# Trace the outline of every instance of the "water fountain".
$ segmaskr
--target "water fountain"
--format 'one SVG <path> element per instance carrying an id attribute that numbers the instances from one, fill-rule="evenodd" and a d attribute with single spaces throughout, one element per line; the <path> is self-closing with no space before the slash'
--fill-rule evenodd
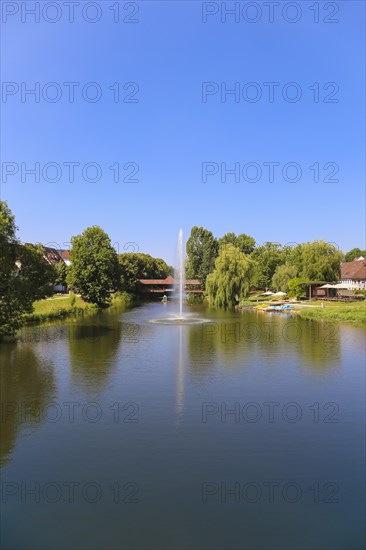
<path id="1" fill-rule="evenodd" d="M 178 235 L 177 258 L 177 266 L 175 270 L 175 281 L 178 281 L 177 288 L 178 286 L 179 302 L 179 319 L 183 319 L 183 296 L 185 280 L 184 254 L 183 245 L 184 245 L 183 240 L 183 232 L 181 228 Z"/>
<path id="2" fill-rule="evenodd" d="M 183 312 L 183 305 L 185 294 L 185 274 L 184 251 L 184 242 L 182 229 L 180 229 L 178 237 L 176 266 L 174 272 L 178 301 L 179 309 L 173 313 L 168 317 L 163 317 L 151 320 L 150 322 L 162 324 L 174 324 L 178 325 L 187 324 L 198 324 L 208 322 L 210 321 L 207 319 L 199 318 L 191 313 Z"/>

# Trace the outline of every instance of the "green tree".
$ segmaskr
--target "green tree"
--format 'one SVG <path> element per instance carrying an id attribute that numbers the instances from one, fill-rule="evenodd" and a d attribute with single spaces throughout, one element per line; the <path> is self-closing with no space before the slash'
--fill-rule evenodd
<path id="1" fill-rule="evenodd" d="M 253 265 L 253 261 L 246 255 L 237 248 L 230 244 L 228 244 L 221 249 L 215 263 L 215 269 L 207 278 L 207 293 L 210 304 L 219 307 L 230 307 L 234 305 L 236 300 L 240 300 L 246 297 L 250 289 Z"/>
<path id="2" fill-rule="evenodd" d="M 230 233 L 226 233 L 223 237 L 218 240 L 219 246 L 220 247 L 227 244 L 231 244 L 246 254 L 251 254 L 255 247 L 256 242 L 254 238 L 250 236 L 243 233 L 237 236 L 232 232 Z"/>
<path id="3" fill-rule="evenodd" d="M 160 258 L 154 258 L 148 254 L 140 253 L 123 253 L 118 256 L 119 268 L 119 290 L 128 292 L 137 296 L 139 289 L 139 279 L 164 279 L 171 274 L 172 268 L 167 265 L 165 261 Z"/>
<path id="4" fill-rule="evenodd" d="M 350 262 L 361 256 L 365 258 L 366 258 L 366 250 L 362 250 L 359 248 L 354 248 L 345 254 L 344 262 Z"/>
<path id="5" fill-rule="evenodd" d="M 301 277 L 308 280 L 332 282 L 338 280 L 340 271 L 340 263 L 344 257 L 342 252 L 338 250 L 335 246 L 322 240 L 312 241 L 302 244 L 302 268 Z"/>
<path id="6" fill-rule="evenodd" d="M 46 262 L 43 256 L 43 249 L 41 245 L 34 246 L 30 245 L 25 246 L 21 245 L 16 237 L 15 219 L 5 201 L 0 201 L 0 338 L 4 336 L 12 336 L 22 324 L 24 314 L 32 312 L 32 305 L 34 301 L 44 298 L 52 294 L 52 283 L 55 277 L 54 268 Z"/>
<path id="7" fill-rule="evenodd" d="M 283 246 L 284 264 L 294 266 L 296 269 L 297 273 L 301 273 L 303 269 L 303 259 L 302 254 L 303 248 L 303 244 L 298 244 L 294 247 L 288 246 Z"/>
<path id="8" fill-rule="evenodd" d="M 275 290 L 284 292 L 288 292 L 288 282 L 292 279 L 296 277 L 298 273 L 295 265 L 282 264 L 277 266 L 276 270 L 272 278 L 272 286 Z"/>
<path id="9" fill-rule="evenodd" d="M 204 289 L 205 287 L 207 275 L 212 272 L 214 268 L 219 246 L 217 240 L 210 231 L 201 227 L 194 226 L 191 231 L 190 237 L 187 241 L 186 246 L 187 257 L 186 268 L 187 278 L 196 278 L 200 280 Z"/>
<path id="10" fill-rule="evenodd" d="M 292 278 L 288 283 L 288 295 L 297 299 L 299 299 L 306 296 L 306 288 L 304 284 L 303 283 L 309 282 L 305 279 L 301 278 Z"/>
<path id="11" fill-rule="evenodd" d="M 54 280 L 55 285 L 66 285 L 67 283 L 68 267 L 63 261 L 61 261 L 56 264 L 55 271 L 56 271 L 55 282 Z"/>
<path id="12" fill-rule="evenodd" d="M 256 248 L 252 253 L 251 257 L 256 263 L 255 271 L 253 281 L 254 286 L 261 289 L 268 288 L 271 286 L 272 279 L 277 267 L 285 262 L 285 256 L 284 251 L 279 243 L 267 242 L 265 244 Z"/>
<path id="13" fill-rule="evenodd" d="M 112 292 L 117 289 L 118 283 L 118 263 L 117 254 L 111 243 L 109 236 L 99 226 L 93 226 L 88 228 L 80 235 L 72 237 L 71 241 L 72 247 L 70 254 L 71 264 L 68 275 L 68 283 L 76 292 L 80 293 L 83 299 L 88 302 L 94 303 L 100 307 L 104 307 L 110 302 Z"/>

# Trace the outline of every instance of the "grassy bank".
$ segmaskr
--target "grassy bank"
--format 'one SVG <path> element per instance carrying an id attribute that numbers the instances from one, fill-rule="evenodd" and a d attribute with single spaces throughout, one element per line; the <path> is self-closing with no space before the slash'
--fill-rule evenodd
<path id="1" fill-rule="evenodd" d="M 33 307 L 33 313 L 25 315 L 24 320 L 24 324 L 31 324 L 44 322 L 50 320 L 61 319 L 73 315 L 79 315 L 88 312 L 97 311 L 97 306 L 85 302 L 79 297 L 71 294 L 70 296 L 56 296 L 47 299 L 34 302 Z"/>
<path id="2" fill-rule="evenodd" d="M 98 308 L 96 305 L 85 302 L 82 298 L 73 294 L 68 295 L 56 296 L 47 299 L 34 302 L 33 307 L 33 313 L 27 314 L 24 318 L 24 325 L 33 324 L 45 322 L 51 320 L 55 320 L 77 315 L 96 312 Z M 132 302 L 132 296 L 126 293 L 117 293 L 112 296 L 111 306 L 127 305 Z"/>
<path id="3" fill-rule="evenodd" d="M 340 303 L 329 302 L 324 303 L 324 307 L 321 307 L 319 302 L 315 301 L 316 302 L 308 302 L 307 304 L 315 307 L 305 307 L 298 310 L 298 315 L 304 318 L 309 319 L 337 321 L 345 321 L 366 324 L 366 302 Z"/>

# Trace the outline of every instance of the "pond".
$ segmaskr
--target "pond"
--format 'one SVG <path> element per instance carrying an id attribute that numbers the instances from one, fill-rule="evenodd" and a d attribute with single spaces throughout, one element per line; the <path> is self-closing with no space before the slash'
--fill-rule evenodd
<path id="1" fill-rule="evenodd" d="M 148 303 L 129 309 L 110 309 L 92 316 L 74 318 L 51 326 L 24 328 L 17 343 L 1 345 L 2 447 L 1 457 L 2 489 L 2 547 L 8 549 L 88 550 L 93 549 L 179 550 L 220 549 L 354 550 L 364 548 L 365 480 L 365 330 L 350 325 L 309 321 L 279 313 L 263 313 L 252 310 L 228 312 L 193 306 L 191 312 L 208 322 L 178 326 L 150 323 L 152 319 L 169 315 L 175 304 Z"/>

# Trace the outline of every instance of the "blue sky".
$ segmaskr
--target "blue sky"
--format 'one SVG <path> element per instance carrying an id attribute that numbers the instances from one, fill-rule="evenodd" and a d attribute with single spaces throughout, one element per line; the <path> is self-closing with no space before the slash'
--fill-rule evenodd
<path id="1" fill-rule="evenodd" d="M 308 241 L 319 238 L 336 243 L 342 250 L 364 246 L 365 229 L 364 154 L 364 40 L 365 6 L 363 1 L 319 2 L 279 2 L 271 24 L 265 2 L 257 2 L 257 11 L 246 2 L 239 2 L 240 13 L 226 16 L 220 2 L 179 1 L 95 2 L 82 16 L 81 7 L 91 2 L 80 1 L 71 24 L 68 9 L 62 1 L 42 13 L 45 2 L 40 2 L 39 22 L 22 11 L 22 2 L 3 2 L 2 47 L 2 169 L 1 198 L 6 200 L 15 215 L 21 241 L 59 243 L 62 247 L 89 225 L 101 225 L 121 251 L 137 249 L 173 261 L 179 227 L 183 228 L 186 239 L 192 226 L 201 224 L 219 237 L 229 231 L 250 233 L 259 244 L 269 240 L 283 243 Z M 40 182 L 24 170 L 40 163 Z M 34 87 L 39 82 L 40 99 L 20 92 Z M 70 86 L 63 83 L 76 81 L 74 103 L 69 102 Z M 120 163 L 120 181 L 116 182 L 110 166 Z M 212 93 L 201 99 L 204 82 L 209 82 Z M 119 4 L 120 22 L 114 22 L 112 7 Z M 138 166 L 134 183 L 122 180 Z M 74 182 L 70 181 L 69 162 L 76 162 Z M 209 170 L 216 173 L 202 177 L 203 163 L 210 163 Z M 224 168 L 241 170 L 238 175 L 224 176 Z M 92 183 L 96 170 L 88 162 L 99 166 L 100 180 Z M 269 101 L 269 82 L 275 82 L 273 101 Z M 103 94 L 98 102 L 90 102 L 98 89 Z M 268 163 L 274 163 L 274 176 L 270 182 Z M 240 95 L 220 95 L 236 87 Z M 118 81 L 121 94 L 116 103 L 114 93 Z M 319 8 L 319 23 L 315 19 L 314 5 Z M 55 93 L 61 93 L 59 101 L 51 102 Z M 99 16 L 100 20 L 94 23 L 85 20 Z M 233 8 L 235 2 L 226 2 L 226 9 Z M 302 95 L 299 101 L 290 101 L 296 94 Z M 25 2 L 30 9 L 36 2 Z M 137 20 L 131 24 L 122 18 Z"/>

